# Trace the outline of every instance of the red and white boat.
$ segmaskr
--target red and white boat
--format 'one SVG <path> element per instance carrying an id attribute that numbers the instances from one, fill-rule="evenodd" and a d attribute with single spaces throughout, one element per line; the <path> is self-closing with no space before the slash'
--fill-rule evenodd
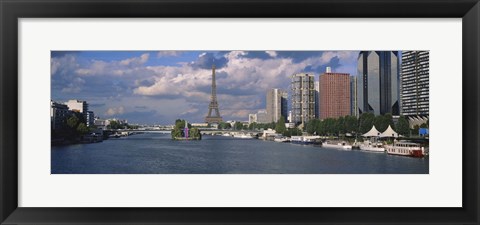
<path id="1" fill-rule="evenodd" d="M 384 145 L 385 149 L 388 154 L 415 157 L 424 157 L 425 155 L 425 149 L 418 143 L 399 141 L 400 142 L 396 142 L 392 145 Z"/>

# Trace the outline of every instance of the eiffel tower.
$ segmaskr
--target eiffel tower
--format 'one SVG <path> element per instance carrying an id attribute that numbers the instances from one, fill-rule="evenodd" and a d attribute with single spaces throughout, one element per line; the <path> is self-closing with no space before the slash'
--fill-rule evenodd
<path id="1" fill-rule="evenodd" d="M 209 109 L 208 114 L 205 118 L 205 122 L 208 123 L 219 123 L 223 121 L 221 116 L 220 116 L 217 99 L 216 92 L 215 70 L 215 65 L 212 65 L 212 82 L 211 97 L 211 101 L 209 105 Z M 215 115 L 212 115 L 212 111 L 214 111 Z"/>

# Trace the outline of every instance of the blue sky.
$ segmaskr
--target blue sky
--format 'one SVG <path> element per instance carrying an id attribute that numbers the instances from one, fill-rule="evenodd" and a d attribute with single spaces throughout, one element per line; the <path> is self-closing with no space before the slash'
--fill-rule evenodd
<path id="1" fill-rule="evenodd" d="M 172 124 L 176 118 L 181 118 L 193 122 L 202 122 L 207 113 L 210 98 L 211 66 L 215 62 L 217 78 L 217 94 L 220 111 L 224 120 L 235 120 L 246 121 L 249 114 L 265 108 L 266 91 L 273 88 L 289 89 L 291 75 L 299 72 L 314 73 L 317 80 L 319 74 L 324 72 L 327 66 L 332 67 L 333 72 L 356 74 L 356 65 L 357 51 L 52 51 L 51 56 L 51 97 L 53 101 L 62 102 L 72 99 L 86 100 L 89 104 L 89 109 L 101 118 L 116 118 L 127 119 L 129 123 L 148 124 Z"/>

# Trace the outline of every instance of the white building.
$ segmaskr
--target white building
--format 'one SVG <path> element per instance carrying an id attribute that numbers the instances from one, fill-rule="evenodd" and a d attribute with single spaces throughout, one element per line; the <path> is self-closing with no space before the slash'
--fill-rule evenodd
<path id="1" fill-rule="evenodd" d="M 76 100 L 70 100 L 65 103 L 71 111 L 82 113 L 84 117 L 84 119 L 88 124 L 88 117 L 87 119 L 88 113 L 87 114 L 88 109 L 88 105 L 86 101 Z"/>
<path id="2" fill-rule="evenodd" d="M 258 122 L 257 121 L 257 114 L 249 114 L 249 124 L 254 123 Z"/>

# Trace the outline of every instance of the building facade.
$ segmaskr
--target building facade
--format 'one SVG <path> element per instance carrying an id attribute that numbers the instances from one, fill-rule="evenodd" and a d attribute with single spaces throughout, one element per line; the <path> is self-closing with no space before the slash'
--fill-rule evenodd
<path id="1" fill-rule="evenodd" d="M 360 51 L 357 61 L 357 113 L 360 114 L 368 112 L 378 115 L 383 115 L 390 112 L 393 115 L 400 115 L 399 76 L 399 51 Z"/>
<path id="2" fill-rule="evenodd" d="M 272 121 L 269 121 L 267 115 L 267 111 L 265 110 L 259 110 L 256 115 L 256 122 L 259 123 L 266 124 L 264 123 L 269 123 Z"/>
<path id="3" fill-rule="evenodd" d="M 336 118 L 349 115 L 351 114 L 351 102 L 350 79 L 350 75 L 347 73 L 337 73 L 327 72 L 320 75 L 319 78 L 320 92 L 319 90 L 320 108 L 320 119 L 332 118 Z"/>
<path id="4" fill-rule="evenodd" d="M 55 130 L 56 129 L 62 128 L 64 124 L 64 122 L 67 118 L 69 114 L 69 110 L 67 105 L 51 101 L 50 116 L 51 114 L 51 129 Z"/>
<path id="5" fill-rule="evenodd" d="M 350 94 L 351 110 L 350 115 L 357 117 L 358 117 L 357 108 L 357 81 L 356 76 L 350 76 Z"/>
<path id="6" fill-rule="evenodd" d="M 320 100 L 319 93 L 320 89 L 319 85 L 319 81 L 315 81 L 315 86 L 314 84 L 315 92 L 315 118 L 319 118 L 320 116 Z"/>
<path id="7" fill-rule="evenodd" d="M 257 114 L 249 114 L 249 118 L 248 116 L 249 120 L 249 124 L 254 123 L 258 122 L 257 121 Z"/>
<path id="8" fill-rule="evenodd" d="M 292 75 L 291 86 L 291 108 L 292 114 L 290 122 L 297 124 L 304 124 L 310 120 L 315 118 L 315 91 L 314 84 L 315 80 L 313 74 L 301 73 Z"/>
<path id="9" fill-rule="evenodd" d="M 288 95 L 287 91 L 274 88 L 268 91 L 266 96 L 266 100 L 267 120 L 270 122 L 277 122 L 279 121 L 282 115 L 286 120 L 288 111 L 287 106 L 287 99 Z"/>
<path id="10" fill-rule="evenodd" d="M 401 103 L 401 114 L 407 116 L 429 116 L 429 51 L 403 51 L 402 54 L 401 79 L 401 89 L 400 93 Z"/>
<path id="11" fill-rule="evenodd" d="M 94 126 L 95 117 L 94 116 L 94 112 L 92 111 L 87 111 L 87 115 L 86 124 L 88 127 L 93 126 Z"/>
<path id="12" fill-rule="evenodd" d="M 82 114 L 86 123 L 88 123 L 88 104 L 86 101 L 76 100 L 70 100 L 65 103 L 71 111 L 78 112 Z"/>

